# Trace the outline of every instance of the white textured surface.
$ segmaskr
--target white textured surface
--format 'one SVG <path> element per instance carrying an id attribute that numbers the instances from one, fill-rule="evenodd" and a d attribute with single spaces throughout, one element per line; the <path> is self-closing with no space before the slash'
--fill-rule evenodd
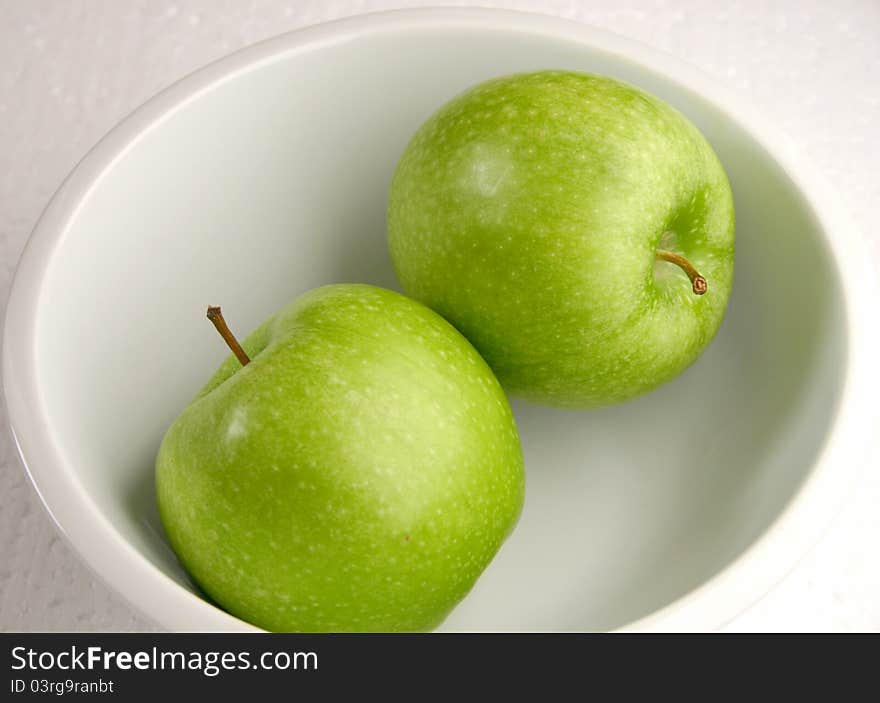
<path id="1" fill-rule="evenodd" d="M 0 0 L 0 303 L 4 309 L 12 274 L 30 230 L 54 190 L 84 152 L 122 117 L 161 88 L 207 62 L 268 36 L 317 22 L 372 10 L 437 3 L 362 1 L 305 2 L 192 0 L 180 3 L 163 0 Z M 653 45 L 697 65 L 748 98 L 791 135 L 838 187 L 868 240 L 876 270 L 880 270 L 880 159 L 880 4 L 875 0 L 802 0 L 703 2 L 699 0 L 597 0 L 578 2 L 524 1 L 479 3 L 544 12 L 583 21 Z M 0 630 L 150 630 L 153 626 L 94 578 L 60 539 L 21 468 L 8 432 L 0 430 Z M 866 465 L 862 484 L 828 536 L 784 582 L 753 608 L 728 626 L 728 630 L 880 630 L 880 470 Z"/>

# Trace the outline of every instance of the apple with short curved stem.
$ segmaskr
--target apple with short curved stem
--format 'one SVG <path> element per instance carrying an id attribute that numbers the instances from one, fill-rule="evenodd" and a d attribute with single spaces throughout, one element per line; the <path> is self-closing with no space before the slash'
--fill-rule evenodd
<path id="1" fill-rule="evenodd" d="M 496 78 L 471 88 L 442 107 L 419 128 L 400 158 L 390 189 L 387 217 L 389 243 L 393 264 L 404 291 L 449 319 L 478 348 L 509 393 L 557 406 L 595 407 L 625 401 L 671 380 L 697 359 L 720 328 L 732 285 L 734 254 L 734 210 L 730 184 L 716 155 L 699 130 L 669 104 L 632 86 L 607 77 L 568 71 L 540 71 Z"/>

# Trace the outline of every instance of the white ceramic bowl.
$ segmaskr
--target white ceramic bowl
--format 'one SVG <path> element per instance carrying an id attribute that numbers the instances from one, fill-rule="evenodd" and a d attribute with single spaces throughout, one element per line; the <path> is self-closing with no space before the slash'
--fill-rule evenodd
<path id="1" fill-rule="evenodd" d="M 650 395 L 611 409 L 581 412 L 550 410 L 515 401 L 528 473 L 526 508 L 515 534 L 443 628 L 451 630 L 709 629 L 721 625 L 767 591 L 818 538 L 852 482 L 870 431 L 872 374 L 869 309 L 873 295 L 854 227 L 791 143 L 699 72 L 643 46 L 567 21 L 503 11 L 417 10 L 364 16 L 295 32 L 246 49 L 195 73 L 156 97 L 123 122 L 80 163 L 50 204 L 28 244 L 17 274 L 7 313 L 2 373 L 13 431 L 34 484 L 65 536 L 100 576 L 147 615 L 173 630 L 253 629 L 201 599 L 165 542 L 155 506 L 152 463 L 163 432 L 227 353 L 203 316 L 206 304 L 222 304 L 234 328 L 244 333 L 302 291 L 329 282 L 362 281 L 396 288 L 383 231 L 386 194 L 395 162 L 414 130 L 436 108 L 464 88 L 497 74 L 552 67 L 598 72 L 631 82 L 673 103 L 700 127 L 718 152 L 732 181 L 738 217 L 736 282 L 724 328 L 704 356 L 680 378 Z"/>

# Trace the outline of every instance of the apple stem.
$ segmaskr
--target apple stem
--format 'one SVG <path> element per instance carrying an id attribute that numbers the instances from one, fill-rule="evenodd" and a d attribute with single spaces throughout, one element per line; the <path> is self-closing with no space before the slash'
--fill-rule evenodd
<path id="1" fill-rule="evenodd" d="M 697 295 L 702 295 L 706 293 L 708 288 L 707 281 L 693 266 L 687 258 L 671 251 L 659 249 L 656 253 L 657 258 L 674 264 L 680 267 L 687 275 L 692 284 L 693 292 Z"/>
<path id="2" fill-rule="evenodd" d="M 242 366 L 248 365 L 250 359 L 234 335 L 229 329 L 221 311 L 220 307 L 209 306 L 207 309 L 207 317 L 214 325 L 216 329 L 238 359 Z"/>

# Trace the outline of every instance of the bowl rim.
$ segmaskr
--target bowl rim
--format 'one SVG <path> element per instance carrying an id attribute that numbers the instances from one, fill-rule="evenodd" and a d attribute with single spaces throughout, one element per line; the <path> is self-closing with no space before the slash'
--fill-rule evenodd
<path id="1" fill-rule="evenodd" d="M 140 138 L 197 97 L 240 75 L 292 55 L 376 34 L 437 29 L 491 29 L 572 42 L 648 69 L 661 78 L 693 92 L 747 132 L 785 172 L 813 212 L 841 276 L 848 338 L 845 376 L 836 416 L 810 473 L 774 521 L 751 545 L 713 576 L 664 607 L 619 628 L 623 630 L 713 630 L 724 625 L 764 595 L 792 569 L 824 533 L 854 485 L 868 446 L 874 411 L 862 388 L 876 386 L 878 375 L 870 361 L 878 344 L 869 316 L 876 293 L 863 239 L 832 188 L 787 137 L 756 113 L 748 102 L 681 60 L 630 39 L 570 20 L 520 11 L 480 8 L 415 8 L 363 14 L 296 30 L 250 45 L 193 72 L 147 101 L 102 138 L 69 174 L 41 215 L 23 251 L 12 283 L 6 313 L 2 359 L 2 374 L 10 427 L 21 461 L 43 504 L 61 534 L 98 577 L 150 619 L 167 628 L 180 631 L 259 631 L 179 585 L 132 546 L 96 507 L 55 440 L 38 381 L 35 331 L 43 284 L 50 263 L 85 200 L 107 172 Z"/>

